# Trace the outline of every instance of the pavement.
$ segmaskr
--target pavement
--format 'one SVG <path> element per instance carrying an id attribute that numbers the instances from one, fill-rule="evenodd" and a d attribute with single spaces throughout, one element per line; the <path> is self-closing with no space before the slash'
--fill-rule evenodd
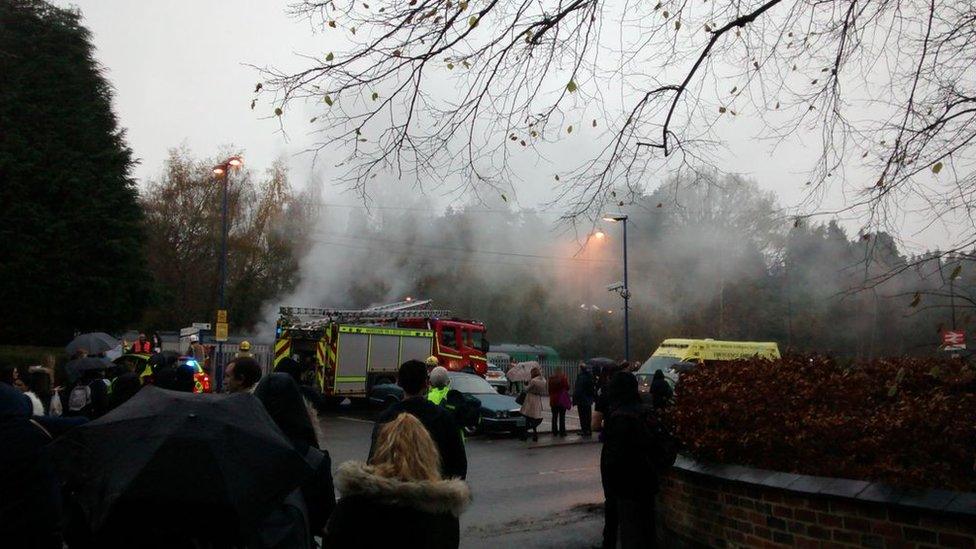
<path id="1" fill-rule="evenodd" d="M 541 426 L 539 443 L 523 442 L 506 434 L 467 437 L 468 480 L 473 496 L 472 504 L 461 518 L 461 547 L 468 548 L 510 546 L 583 548 L 599 544 L 602 525 L 602 492 L 599 473 L 600 446 L 595 439 L 584 439 L 572 432 L 566 438 L 550 436 L 548 416 Z M 330 452 L 334 468 L 348 460 L 366 460 L 375 412 L 343 410 L 320 417 L 324 447 Z M 578 417 L 567 414 L 567 429 L 578 430 Z"/>

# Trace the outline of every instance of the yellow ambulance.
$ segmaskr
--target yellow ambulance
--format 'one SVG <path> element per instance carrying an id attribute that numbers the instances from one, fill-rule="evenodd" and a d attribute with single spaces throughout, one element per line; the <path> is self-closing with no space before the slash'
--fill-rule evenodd
<path id="1" fill-rule="evenodd" d="M 710 339 L 665 339 L 646 362 L 635 373 L 638 379 L 640 392 L 645 393 L 649 392 L 650 384 L 655 371 L 662 370 L 672 386 L 681 373 L 700 364 L 712 361 L 746 359 L 758 356 L 771 360 L 781 358 L 777 344 L 772 342 L 725 341 Z"/>

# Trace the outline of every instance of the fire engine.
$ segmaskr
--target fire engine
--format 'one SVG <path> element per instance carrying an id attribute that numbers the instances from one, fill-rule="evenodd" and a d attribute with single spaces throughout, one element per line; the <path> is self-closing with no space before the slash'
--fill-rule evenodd
<path id="1" fill-rule="evenodd" d="M 437 356 L 441 365 L 453 371 L 471 371 L 483 377 L 487 371 L 486 353 L 490 349 L 483 323 L 452 317 L 450 311 L 431 309 L 431 300 L 410 300 L 358 310 L 322 308 L 280 307 L 276 331 L 273 364 L 276 370 L 283 359 L 290 357 L 304 367 L 308 383 L 315 386 L 327 398 L 366 397 L 371 387 L 384 383 L 394 383 L 399 364 L 411 359 L 424 360 L 430 356 Z"/>

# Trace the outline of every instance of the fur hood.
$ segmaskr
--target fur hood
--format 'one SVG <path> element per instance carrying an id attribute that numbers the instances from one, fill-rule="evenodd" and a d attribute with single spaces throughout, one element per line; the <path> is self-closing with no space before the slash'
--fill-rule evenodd
<path id="1" fill-rule="evenodd" d="M 335 477 L 336 485 L 341 497 L 358 496 L 376 500 L 385 504 L 405 506 L 417 509 L 426 513 L 436 514 L 449 513 L 456 517 L 461 514 L 471 499 L 469 488 L 464 481 L 457 479 L 434 481 L 406 481 L 376 475 L 372 467 L 360 462 L 348 461 L 339 466 Z"/>

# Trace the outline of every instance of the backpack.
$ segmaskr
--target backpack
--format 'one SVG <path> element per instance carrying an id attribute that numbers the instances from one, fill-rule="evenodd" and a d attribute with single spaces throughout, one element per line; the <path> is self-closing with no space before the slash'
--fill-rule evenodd
<path id="1" fill-rule="evenodd" d="M 74 413 L 80 413 L 90 405 L 92 401 L 91 393 L 91 389 L 89 385 L 79 383 L 74 386 L 69 393 L 68 402 L 68 411 Z"/>
<path id="2" fill-rule="evenodd" d="M 78 414 L 82 413 L 88 409 L 92 403 L 92 391 L 91 384 L 97 382 L 101 382 L 108 386 L 110 382 L 104 379 L 100 379 L 89 382 L 85 384 L 79 383 L 74 386 L 71 390 L 68 397 L 68 405 L 67 412 L 74 414 Z"/>
<path id="3" fill-rule="evenodd" d="M 444 400 L 444 404 L 447 409 L 452 412 L 456 423 L 460 428 L 469 427 L 476 427 L 480 422 L 480 415 L 481 405 L 479 400 L 471 395 L 467 395 L 456 390 L 450 390 Z"/>

